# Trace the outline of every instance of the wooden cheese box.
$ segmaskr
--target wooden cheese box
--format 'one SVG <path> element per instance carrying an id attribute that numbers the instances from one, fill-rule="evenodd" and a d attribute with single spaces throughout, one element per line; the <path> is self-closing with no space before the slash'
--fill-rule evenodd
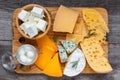
<path id="1" fill-rule="evenodd" d="M 12 52 L 14 57 L 15 55 L 17 50 L 21 45 L 26 44 L 31 44 L 35 46 L 37 49 L 37 45 L 35 40 L 33 40 L 25 39 L 25 42 L 24 43 L 20 43 L 19 41 L 22 36 L 18 31 L 16 27 L 15 20 L 17 16 L 16 16 L 18 13 L 20 9 L 21 8 L 19 8 L 15 10 L 13 14 L 12 25 L 12 31 L 13 29 L 12 34 Z M 49 12 L 50 12 L 52 20 L 52 24 L 50 29 L 47 35 L 53 40 L 53 38 L 57 37 L 59 39 L 65 39 L 67 33 L 65 33 L 53 32 L 53 24 L 56 13 L 58 9 L 58 7 L 46 7 Z M 16 73 L 25 74 L 42 74 L 42 71 L 37 67 L 33 64 L 34 65 L 28 66 L 24 66 L 23 68 L 23 66 L 19 64 L 16 69 L 15 68 Z M 106 23 L 108 24 L 108 16 L 107 11 L 103 8 L 92 8 L 95 9 L 99 12 L 100 12 L 100 13 L 103 17 Z M 81 73 L 84 74 L 88 74 L 95 73 L 89 66 L 88 64 L 87 64 L 83 72 Z M 108 43 L 106 43 L 102 45 L 103 48 L 106 53 L 106 57 L 107 57 L 108 49 Z M 82 7 L 71 7 L 74 9 L 80 12 L 81 12 Z M 77 22 L 79 22 L 81 20 L 81 16 L 80 15 Z"/>

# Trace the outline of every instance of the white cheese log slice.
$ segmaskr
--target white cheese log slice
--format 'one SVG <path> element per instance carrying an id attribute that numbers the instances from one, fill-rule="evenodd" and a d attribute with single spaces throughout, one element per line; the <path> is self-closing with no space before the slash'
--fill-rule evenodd
<path id="1" fill-rule="evenodd" d="M 66 62 L 68 58 L 67 59 L 67 54 L 65 49 L 60 45 L 58 45 L 58 49 L 60 58 L 61 63 L 62 63 Z"/>
<path id="2" fill-rule="evenodd" d="M 23 10 L 18 14 L 18 18 L 24 22 L 28 19 L 26 18 L 31 14 L 25 10 Z"/>
<path id="3" fill-rule="evenodd" d="M 31 11 L 32 14 L 37 17 L 41 18 L 45 17 L 44 14 L 44 10 L 42 8 L 34 7 L 33 8 Z"/>
<path id="4" fill-rule="evenodd" d="M 60 41 L 63 46 L 67 52 L 69 54 L 75 50 L 77 48 L 78 44 L 78 43 L 71 41 L 66 40 L 62 40 Z"/>
<path id="5" fill-rule="evenodd" d="M 27 27 L 27 32 L 30 38 L 32 38 L 38 34 L 38 31 L 36 26 L 34 24 L 32 27 L 31 25 L 28 29 Z"/>
<path id="6" fill-rule="evenodd" d="M 47 24 L 47 22 L 41 19 L 40 19 L 37 25 L 36 25 L 39 31 L 45 32 Z"/>
<path id="7" fill-rule="evenodd" d="M 84 69 L 86 65 L 86 60 L 84 55 L 82 51 L 78 48 L 70 55 L 70 58 L 69 56 L 68 61 L 64 69 L 64 70 L 63 74 L 70 77 L 75 76 L 81 73 Z M 77 61 L 79 62 L 77 63 L 76 67 L 73 67 L 74 63 L 73 65 L 73 62 Z"/>

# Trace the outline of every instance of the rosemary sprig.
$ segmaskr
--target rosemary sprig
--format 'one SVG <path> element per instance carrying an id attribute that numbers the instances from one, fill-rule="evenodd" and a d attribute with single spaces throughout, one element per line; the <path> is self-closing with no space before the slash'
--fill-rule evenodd
<path id="1" fill-rule="evenodd" d="M 58 40 L 58 39 L 59 38 L 55 37 L 53 39 L 56 44 Z"/>
<path id="2" fill-rule="evenodd" d="M 89 37 L 95 35 L 95 31 L 94 33 L 91 29 L 88 34 Z"/>
<path id="3" fill-rule="evenodd" d="M 78 63 L 80 59 L 80 58 L 76 61 L 71 62 L 72 64 L 72 68 L 75 69 L 77 68 Z"/>

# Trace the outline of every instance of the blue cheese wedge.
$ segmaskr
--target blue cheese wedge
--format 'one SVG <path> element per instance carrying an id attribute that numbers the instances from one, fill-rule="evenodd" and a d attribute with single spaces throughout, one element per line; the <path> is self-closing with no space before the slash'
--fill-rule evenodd
<path id="1" fill-rule="evenodd" d="M 62 40 L 60 41 L 63 46 L 67 52 L 69 54 L 75 50 L 77 48 L 78 44 L 78 43 L 71 41 L 66 40 Z"/>
<path id="2" fill-rule="evenodd" d="M 38 34 L 38 31 L 36 26 L 34 24 L 32 27 L 31 25 L 28 29 L 27 27 L 27 32 L 30 38 L 32 38 Z"/>
<path id="3" fill-rule="evenodd" d="M 77 75 L 81 73 L 84 69 L 86 65 L 86 60 L 84 55 L 82 51 L 81 51 L 78 47 L 70 56 L 68 59 L 68 61 L 64 69 L 63 74 L 67 76 L 72 77 Z"/>
<path id="4" fill-rule="evenodd" d="M 25 10 L 23 10 L 18 14 L 18 18 L 24 22 L 28 19 L 26 18 L 31 14 Z"/>
<path id="5" fill-rule="evenodd" d="M 63 63 L 67 61 L 67 54 L 65 49 L 60 45 L 58 45 L 58 49 L 60 58 L 61 63 Z"/>
<path id="6" fill-rule="evenodd" d="M 33 7 L 33 9 L 31 11 L 32 14 L 37 17 L 41 18 L 45 17 L 44 14 L 44 10 L 41 8 L 37 7 Z"/>
<path id="7" fill-rule="evenodd" d="M 47 24 L 47 22 L 41 19 L 40 19 L 37 25 L 36 25 L 38 29 L 39 30 L 43 32 L 45 32 Z"/>

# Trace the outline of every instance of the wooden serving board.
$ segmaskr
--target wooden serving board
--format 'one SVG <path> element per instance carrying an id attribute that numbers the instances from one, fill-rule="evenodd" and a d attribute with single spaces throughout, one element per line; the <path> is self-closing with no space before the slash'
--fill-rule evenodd
<path id="1" fill-rule="evenodd" d="M 12 52 L 14 57 L 15 55 L 17 50 L 21 45 L 26 44 L 31 44 L 35 46 L 37 49 L 37 45 L 35 40 L 33 40 L 25 39 L 25 42 L 24 43 L 20 43 L 19 40 L 22 36 L 18 31 L 16 27 L 15 20 L 17 16 L 16 16 L 18 13 L 20 9 L 21 8 L 19 8 L 15 10 L 13 14 L 12 25 L 12 30 L 13 28 L 12 35 Z M 50 12 L 52 20 L 52 23 L 51 28 L 48 33 L 47 35 L 53 40 L 54 37 L 58 37 L 60 39 L 65 39 L 66 35 L 66 33 L 61 33 L 53 32 L 52 29 L 54 28 L 52 28 L 55 16 L 58 9 L 58 7 L 46 7 Z M 16 69 L 15 68 L 16 73 L 27 74 L 41 74 L 42 72 L 39 68 L 34 65 L 34 64 L 30 66 L 24 66 L 24 67 L 19 64 Z M 108 24 L 108 16 L 107 11 L 103 8 L 92 8 L 95 9 L 100 12 L 100 13 L 103 17 L 106 23 Z M 83 72 L 81 73 L 86 74 L 95 73 L 89 66 L 88 64 L 87 64 Z M 106 53 L 106 57 L 107 57 L 108 49 L 108 43 L 106 43 L 102 45 L 103 48 Z M 80 12 L 81 14 L 81 9 L 83 8 L 75 7 L 71 7 L 74 9 Z M 81 21 L 79 20 L 82 19 L 80 15 L 77 22 Z"/>

